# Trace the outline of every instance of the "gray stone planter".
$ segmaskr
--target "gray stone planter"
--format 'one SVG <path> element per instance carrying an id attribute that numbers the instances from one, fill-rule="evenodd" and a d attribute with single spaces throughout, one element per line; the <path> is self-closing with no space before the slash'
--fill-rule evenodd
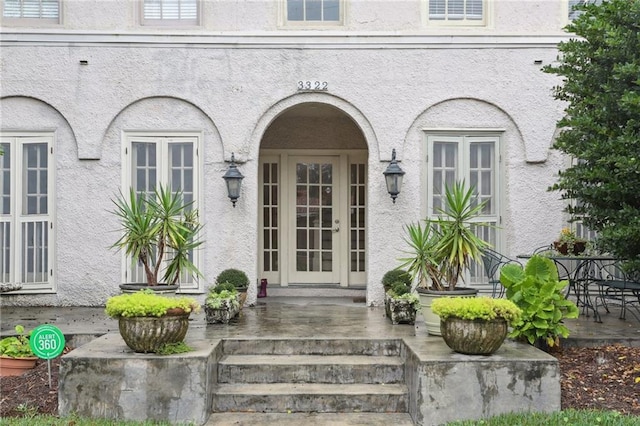
<path id="1" fill-rule="evenodd" d="M 394 325 L 399 324 L 415 324 L 416 310 L 411 302 L 407 300 L 393 298 L 388 295 L 385 295 L 385 307 L 386 315 Z"/>
<path id="2" fill-rule="evenodd" d="M 118 318 L 119 328 L 120 333 L 127 346 L 136 352 L 145 353 L 154 353 L 165 344 L 182 342 L 186 335 L 189 324 L 189 313 L 176 315 L 169 315 L 161 317 L 122 317 Z"/>
<path id="3" fill-rule="evenodd" d="M 206 318 L 207 324 L 228 323 L 239 314 L 241 306 L 239 302 L 239 294 L 238 299 L 235 304 L 229 299 L 221 301 L 221 306 L 218 308 L 213 308 L 205 305 L 204 307 Z"/>
<path id="4" fill-rule="evenodd" d="M 502 318 L 498 318 L 491 320 L 470 320 L 453 317 L 441 321 L 440 325 L 442 337 L 449 348 L 459 353 L 471 355 L 489 355 L 498 350 L 504 341 L 508 331 L 507 321 Z"/>

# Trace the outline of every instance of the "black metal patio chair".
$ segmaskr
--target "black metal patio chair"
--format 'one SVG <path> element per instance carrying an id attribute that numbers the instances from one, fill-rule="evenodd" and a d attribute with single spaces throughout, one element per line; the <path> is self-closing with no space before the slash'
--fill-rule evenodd
<path id="1" fill-rule="evenodd" d="M 599 304 L 604 307 L 606 312 L 609 313 L 609 305 L 617 305 L 621 307 L 620 315 L 620 319 L 626 319 L 626 314 L 628 310 L 640 322 L 640 276 L 637 274 L 629 274 L 623 269 L 622 265 L 619 261 L 604 264 L 599 268 L 598 275 L 594 281 L 598 288 L 598 292 L 595 302 L 595 309 L 596 320 L 600 322 L 600 315 L 598 311 Z"/>
<path id="2" fill-rule="evenodd" d="M 485 271 L 489 281 L 489 284 L 492 285 L 492 297 L 503 297 L 505 289 L 500 282 L 500 271 L 503 266 L 511 263 L 523 266 L 519 261 L 510 258 L 491 249 L 483 250 L 482 258 Z"/>

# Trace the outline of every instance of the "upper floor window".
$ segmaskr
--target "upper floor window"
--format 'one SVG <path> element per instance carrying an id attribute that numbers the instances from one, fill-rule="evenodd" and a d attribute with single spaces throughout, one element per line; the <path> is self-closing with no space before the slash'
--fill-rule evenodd
<path id="1" fill-rule="evenodd" d="M 429 21 L 446 23 L 448 25 L 484 25 L 486 12 L 486 0 L 428 0 L 428 17 Z"/>
<path id="2" fill-rule="evenodd" d="M 143 17 L 142 22 L 143 25 L 199 25 L 199 0 L 144 0 L 142 14 Z"/>
<path id="3" fill-rule="evenodd" d="M 286 21 L 290 23 L 332 23 L 334 24 L 342 22 L 342 13 L 341 0 L 286 0 Z"/>
<path id="4" fill-rule="evenodd" d="M 4 0 L 3 5 L 3 18 L 12 19 L 33 19 L 44 20 L 56 23 L 59 23 L 60 11 L 60 0 Z"/>

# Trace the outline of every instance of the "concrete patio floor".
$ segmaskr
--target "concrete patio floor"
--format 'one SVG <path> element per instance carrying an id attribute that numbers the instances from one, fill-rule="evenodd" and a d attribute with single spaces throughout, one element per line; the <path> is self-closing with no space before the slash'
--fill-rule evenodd
<path id="1" fill-rule="evenodd" d="M 384 315 L 384 307 L 368 307 L 363 303 L 356 303 L 353 298 L 309 297 L 269 297 L 259 300 L 256 306 L 244 308 L 239 318 L 231 324 L 206 326 L 204 312 L 193 315 L 189 335 L 195 338 L 260 337 L 340 337 L 383 338 L 427 335 L 420 314 L 415 325 L 393 325 Z M 13 334 L 14 325 L 21 324 L 28 330 L 45 323 L 55 325 L 70 339 L 71 346 L 79 346 L 97 336 L 118 331 L 117 321 L 107 317 L 102 307 L 13 307 L 1 306 L 0 311 L 0 335 Z M 591 316 L 582 315 L 577 319 L 566 320 L 565 324 L 571 331 L 571 335 L 563 344 L 575 346 L 593 346 L 606 343 L 620 343 L 632 346 L 640 346 L 640 323 L 631 315 L 625 321 L 618 318 L 619 311 L 613 310 L 608 314 L 602 313 L 602 323 L 596 323 Z"/>

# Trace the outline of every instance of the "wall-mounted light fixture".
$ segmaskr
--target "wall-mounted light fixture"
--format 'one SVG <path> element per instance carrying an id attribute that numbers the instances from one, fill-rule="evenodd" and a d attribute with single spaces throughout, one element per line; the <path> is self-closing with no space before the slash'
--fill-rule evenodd
<path id="1" fill-rule="evenodd" d="M 223 177 L 227 186 L 228 196 L 233 204 L 234 209 L 235 208 L 236 202 L 240 196 L 241 182 L 244 177 L 238 169 L 235 160 L 234 153 L 232 153 L 231 162 L 228 169 Z"/>
<path id="2" fill-rule="evenodd" d="M 387 190 L 391 197 L 394 204 L 399 193 L 400 193 L 402 184 L 403 176 L 406 173 L 398 166 L 396 159 L 396 151 L 394 148 L 392 151 L 392 156 L 390 164 L 384 172 L 386 182 Z"/>

